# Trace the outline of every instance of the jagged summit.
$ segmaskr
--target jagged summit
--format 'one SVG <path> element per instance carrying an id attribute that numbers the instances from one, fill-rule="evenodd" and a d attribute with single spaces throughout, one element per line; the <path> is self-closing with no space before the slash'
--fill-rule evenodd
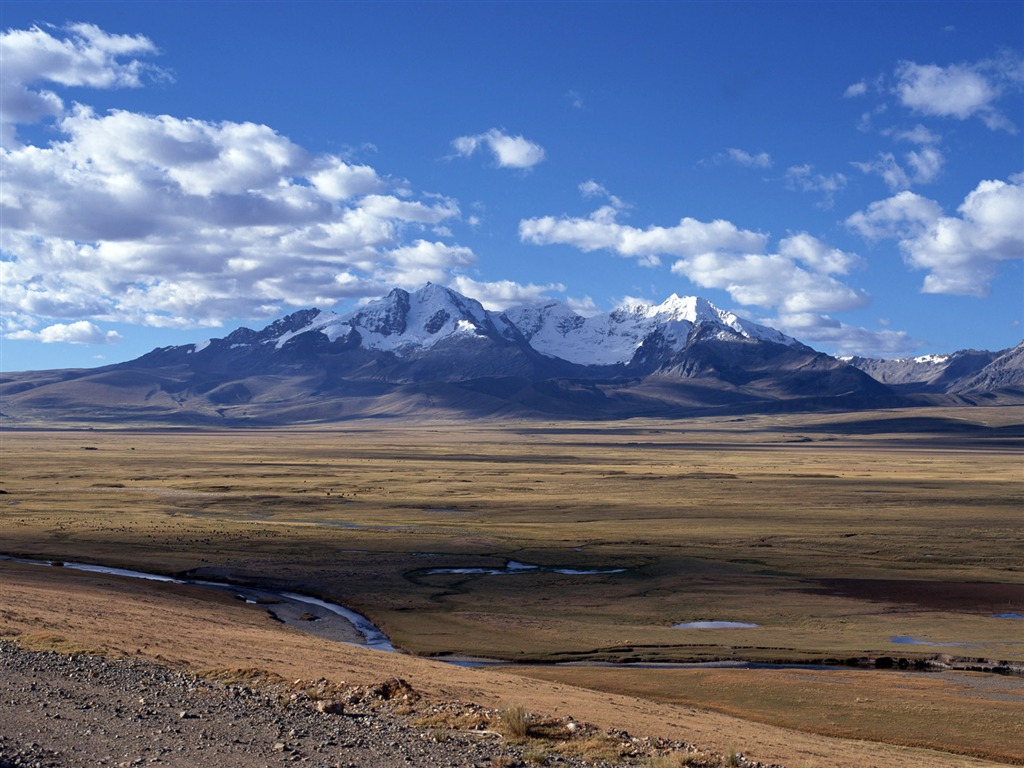
<path id="1" fill-rule="evenodd" d="M 911 358 L 885 360 L 859 357 L 844 358 L 844 361 L 899 391 L 910 391 L 952 393 L 963 395 L 1001 390 L 1024 391 L 1024 342 L 1013 348 L 1000 351 L 966 349 L 947 354 L 932 354 Z"/>
<path id="2" fill-rule="evenodd" d="M 492 337 L 501 335 L 491 316 L 478 301 L 466 297 L 440 285 L 427 283 L 424 287 L 411 293 L 399 288 L 394 289 L 384 298 L 367 304 L 355 312 L 340 319 L 360 334 L 363 348 L 392 351 L 399 354 L 409 350 L 430 348 L 439 342 L 454 337 Z"/>
<path id="3" fill-rule="evenodd" d="M 222 340 L 236 344 L 272 344 L 277 350 L 304 334 L 320 334 L 330 343 L 343 340 L 366 349 L 388 351 L 400 356 L 411 351 L 427 349 L 441 341 L 455 337 L 500 336 L 507 331 L 507 323 L 486 311 L 480 303 L 443 286 L 428 283 L 422 288 L 412 292 L 399 288 L 393 289 L 383 298 L 369 302 L 352 312 L 343 314 L 311 308 L 293 313 L 272 323 L 258 333 L 246 328 L 237 329 Z M 213 339 L 193 346 L 195 352 L 205 349 Z"/>
<path id="4" fill-rule="evenodd" d="M 680 297 L 674 294 L 659 305 L 630 301 L 607 313 L 583 317 L 559 301 L 520 306 L 499 313 L 486 310 L 479 302 L 441 285 L 429 283 L 414 292 L 399 288 L 346 314 L 310 309 L 296 312 L 271 324 L 259 332 L 242 327 L 221 340 L 234 345 L 273 344 L 278 350 L 304 334 L 321 334 L 328 343 L 340 342 L 365 349 L 384 351 L 403 357 L 432 348 L 435 344 L 487 339 L 526 344 L 544 356 L 587 366 L 629 365 L 644 346 L 648 355 L 655 339 L 663 355 L 672 355 L 684 350 L 695 327 L 709 325 L 726 334 L 791 346 L 800 343 L 776 330 L 745 320 L 714 306 L 711 302 L 696 296 Z M 194 345 L 193 352 L 203 351 L 211 342 Z"/>
<path id="5" fill-rule="evenodd" d="M 788 346 L 799 344 L 796 340 L 773 329 L 744 320 L 733 314 L 719 309 L 705 299 L 693 296 L 683 297 L 674 294 L 660 304 L 654 305 L 636 301 L 626 302 L 610 312 L 589 317 L 582 317 L 560 302 L 551 302 L 538 306 L 526 306 L 508 310 L 504 314 L 537 351 L 545 355 L 584 365 L 625 365 L 632 361 L 640 349 L 657 337 L 664 354 L 674 354 L 684 350 L 696 326 L 711 325 L 727 333 Z"/>
<path id="6" fill-rule="evenodd" d="M 814 350 L 791 337 L 718 308 L 701 297 L 673 295 L 657 304 L 631 300 L 607 313 L 583 317 L 561 302 L 551 301 L 495 312 L 445 286 L 428 284 L 414 291 L 398 288 L 345 314 L 313 308 L 293 312 L 258 330 L 239 328 L 221 338 L 156 350 L 131 361 L 82 371 L 28 372 L 0 382 L 6 418 L 185 424 L 296 424 L 382 416 L 466 418 L 494 416 L 597 419 L 904 406 L 916 402 L 905 398 L 924 391 L 931 398 L 958 390 L 997 387 L 1005 401 L 1021 398 L 1022 349 L 998 358 L 997 353 L 956 353 L 943 363 L 923 359 L 906 364 L 915 370 L 889 371 L 878 361 L 855 361 L 852 365 Z M 924 384 L 902 380 L 918 379 L 921 368 L 931 372 Z"/>

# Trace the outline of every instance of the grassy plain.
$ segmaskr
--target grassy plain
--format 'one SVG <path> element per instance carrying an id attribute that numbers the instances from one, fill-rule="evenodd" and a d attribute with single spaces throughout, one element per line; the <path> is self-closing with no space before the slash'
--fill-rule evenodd
<path id="1" fill-rule="evenodd" d="M 995 615 L 1024 613 L 1021 438 L 1024 409 L 1007 407 L 612 423 L 359 423 L 321 428 L 250 431 L 3 431 L 0 513 L 3 552 L 176 573 L 185 572 L 277 584 L 335 599 L 368 615 L 401 647 L 420 655 L 460 654 L 524 661 L 575 660 L 688 661 L 730 658 L 775 661 L 950 655 L 1024 661 L 1024 622 Z M 883 703 L 887 672 L 849 672 L 853 697 L 802 696 L 795 675 L 747 670 L 606 670 L 562 668 L 542 671 L 568 682 L 702 707 L 815 732 L 1024 760 L 1012 723 L 988 740 L 949 735 L 947 707 L 930 704 L 939 694 L 927 686 L 900 695 L 921 706 L 897 711 Z M 1022 702 L 1020 691 L 996 696 L 952 695 L 947 706 L 1003 718 L 1004 701 Z M 508 575 L 430 572 L 433 568 L 502 567 L 511 560 L 543 567 Z M 674 624 L 704 620 L 755 623 L 750 629 L 675 629 Z M 549 569 L 626 569 L 619 573 L 565 574 Z M 840 683 L 820 684 L 814 690 L 839 692 Z"/>

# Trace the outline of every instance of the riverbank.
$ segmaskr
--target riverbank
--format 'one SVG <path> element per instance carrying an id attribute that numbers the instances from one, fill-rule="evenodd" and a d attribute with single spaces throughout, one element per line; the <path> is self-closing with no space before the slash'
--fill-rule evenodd
<path id="1" fill-rule="evenodd" d="M 978 768 L 1007 762 L 854 739 L 821 736 L 712 711 L 703 706 L 666 703 L 642 697 L 589 690 L 567 681 L 552 682 L 529 679 L 502 669 L 468 669 L 399 654 L 381 653 L 325 640 L 293 630 L 269 618 L 261 606 L 249 605 L 227 594 L 186 585 L 125 580 L 101 574 L 0 562 L 3 608 L 0 614 L 0 636 L 16 637 L 23 647 L 59 649 L 64 655 L 95 654 L 151 661 L 174 670 L 234 675 L 239 670 L 258 670 L 288 681 L 326 679 L 335 685 L 372 686 L 392 677 L 404 679 L 429 702 L 472 702 L 495 711 L 521 704 L 539 714 L 594 723 L 600 729 L 700 745 L 709 751 L 724 756 L 735 750 L 763 763 L 840 768 Z M 1012 714 L 1014 704 L 983 699 L 963 699 L 959 706 L 987 724 L 977 737 L 997 739 L 1004 720 L 1002 706 Z M 883 678 L 877 672 L 848 672 L 843 675 L 869 675 L 889 689 L 913 679 L 936 678 L 895 672 Z M 755 691 L 759 670 L 713 670 Z M 909 706 L 921 706 L 935 698 L 933 693 L 909 693 L 904 697 Z M 923 726 L 929 725 L 927 709 L 920 709 Z M 686 672 L 656 672 L 659 677 Z M 679 687 L 688 688 L 687 680 L 679 678 Z"/>

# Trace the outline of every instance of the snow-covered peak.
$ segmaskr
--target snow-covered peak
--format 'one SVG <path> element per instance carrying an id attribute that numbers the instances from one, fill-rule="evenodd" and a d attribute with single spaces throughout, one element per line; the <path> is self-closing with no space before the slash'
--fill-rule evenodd
<path id="1" fill-rule="evenodd" d="M 584 318 L 559 302 L 510 309 L 504 313 L 535 349 L 545 355 L 587 365 L 611 365 L 628 363 L 647 340 L 658 334 L 671 351 L 678 351 L 684 348 L 694 326 L 708 323 L 742 336 L 789 345 L 796 344 L 795 340 L 773 329 L 744 320 L 731 313 L 719 309 L 705 299 L 693 296 L 683 297 L 674 294 L 660 304 L 655 305 L 629 299 L 611 312 Z"/>
<path id="2" fill-rule="evenodd" d="M 368 303 L 354 311 L 346 314 L 314 309 L 302 310 L 275 321 L 258 333 L 241 327 L 224 339 L 232 348 L 255 345 L 280 349 L 297 337 L 309 333 L 320 333 L 331 342 L 356 332 L 362 348 L 392 351 L 400 355 L 411 349 L 425 349 L 449 337 L 475 337 L 509 334 L 506 322 L 491 316 L 478 301 L 463 296 L 444 287 L 429 283 L 421 289 L 411 292 L 396 288 L 382 298 Z M 199 352 L 209 347 L 210 341 L 190 346 L 189 353 Z"/>
<path id="3" fill-rule="evenodd" d="M 308 324 L 303 326 L 291 329 L 273 338 L 266 339 L 264 343 L 272 343 L 279 349 L 291 339 L 303 333 L 311 331 L 320 331 L 332 341 L 348 332 L 350 328 L 345 321 L 344 317 L 334 312 L 317 310 L 309 319 Z"/>
<path id="4" fill-rule="evenodd" d="M 745 320 L 719 309 L 704 298 L 673 295 L 658 305 L 632 299 L 607 313 L 584 318 L 559 301 L 513 308 L 501 313 L 488 312 L 479 302 L 445 287 L 429 283 L 422 288 L 412 292 L 396 288 L 383 297 L 346 314 L 311 309 L 298 311 L 271 324 L 259 332 L 240 328 L 224 339 L 232 348 L 253 345 L 281 349 L 298 336 L 309 333 L 321 334 L 331 343 L 343 338 L 366 349 L 389 351 L 400 356 L 416 350 L 426 350 L 445 340 L 504 339 L 513 343 L 524 338 L 533 349 L 544 355 L 583 365 L 614 365 L 631 363 L 643 346 L 648 360 L 651 353 L 671 355 L 686 348 L 696 326 L 708 326 L 723 338 L 742 337 L 789 345 L 797 344 L 796 340 L 770 328 Z M 209 345 L 195 345 L 192 351 L 199 352 Z"/>
<path id="5" fill-rule="evenodd" d="M 485 336 L 496 331 L 487 312 L 480 303 L 441 286 L 428 283 L 425 287 L 412 293 L 396 288 L 384 298 L 366 305 L 346 318 L 347 323 L 359 332 L 364 348 L 392 351 L 398 353 L 411 348 L 428 348 L 442 340 L 454 336 Z"/>
<path id="6" fill-rule="evenodd" d="M 667 319 L 679 321 L 684 320 L 695 324 L 702 315 L 707 316 L 703 319 L 710 319 L 711 315 L 715 312 L 715 308 L 707 301 L 696 296 L 681 297 L 674 293 L 659 305 L 640 305 L 648 317 L 663 317 Z"/>
<path id="7" fill-rule="evenodd" d="M 913 363 L 936 365 L 947 363 L 952 355 L 945 354 L 928 354 L 914 358 L 913 359 Z"/>
<path id="8" fill-rule="evenodd" d="M 774 329 L 741 318 L 733 313 L 720 309 L 704 298 L 693 296 L 681 297 L 674 293 L 660 305 L 651 305 L 648 310 L 648 316 L 660 319 L 679 322 L 687 322 L 693 325 L 708 323 L 724 326 L 747 338 L 753 338 L 788 345 L 795 344 L 796 340 Z"/>

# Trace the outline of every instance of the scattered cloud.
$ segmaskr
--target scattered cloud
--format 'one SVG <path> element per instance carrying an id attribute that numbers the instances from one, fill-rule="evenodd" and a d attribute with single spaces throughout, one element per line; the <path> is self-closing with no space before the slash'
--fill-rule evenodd
<path id="1" fill-rule="evenodd" d="M 58 323 L 43 328 L 37 332 L 28 330 L 16 331 L 6 334 L 6 338 L 18 340 L 30 340 L 45 343 L 64 343 L 90 345 L 116 343 L 122 340 L 121 335 L 115 331 L 109 331 L 105 332 L 91 322 L 82 320 L 67 324 Z"/>
<path id="2" fill-rule="evenodd" d="M 366 165 L 350 165 L 340 158 L 328 155 L 320 161 L 320 169 L 309 175 L 309 180 L 315 189 L 326 198 L 336 200 L 347 200 L 359 196 L 384 191 L 386 185 L 373 168 Z"/>
<path id="3" fill-rule="evenodd" d="M 762 248 L 767 237 L 763 234 L 741 229 L 727 221 L 702 222 L 688 217 L 681 219 L 678 225 L 671 227 L 652 226 L 642 229 L 618 223 L 616 219 L 619 210 L 609 204 L 600 208 L 586 218 L 546 217 L 521 220 L 519 227 L 520 240 L 534 244 L 561 244 L 570 245 L 586 252 L 602 249 L 610 250 L 622 256 L 636 258 L 643 266 L 657 266 L 660 262 L 659 256 L 687 256 L 719 249 L 738 250 Z"/>
<path id="4" fill-rule="evenodd" d="M 776 307 L 788 312 L 838 311 L 863 306 L 867 301 L 867 295 L 844 284 L 831 275 L 845 273 L 860 262 L 858 257 L 829 247 L 805 232 L 782 239 L 776 253 L 766 253 L 768 235 L 738 228 L 726 220 L 707 222 L 685 217 L 674 227 L 651 226 L 643 230 L 615 221 L 616 211 L 610 206 L 604 206 L 586 218 L 546 217 L 520 221 L 520 238 L 527 243 L 569 245 L 586 252 L 602 249 L 636 259 L 644 266 L 657 266 L 662 256 L 677 256 L 670 271 L 684 276 L 699 286 L 726 290 L 735 302 L 749 306 Z"/>
<path id="5" fill-rule="evenodd" d="M 942 153 L 933 147 L 922 147 L 921 149 L 907 153 L 905 158 L 912 171 L 912 177 L 915 183 L 925 184 L 934 181 L 939 175 L 944 164 L 945 159 Z"/>
<path id="6" fill-rule="evenodd" d="M 545 156 L 545 151 L 540 145 L 525 139 L 522 135 L 510 136 L 497 129 L 492 129 L 484 133 L 475 135 L 458 137 L 452 141 L 452 145 L 458 155 L 469 158 L 479 149 L 488 148 L 493 155 L 498 166 L 504 168 L 529 169 L 541 162 Z"/>
<path id="7" fill-rule="evenodd" d="M 3 33 L 2 93 L 22 98 L 4 102 L 3 185 L 1 190 L 0 285 L 4 298 L 4 328 L 9 338 L 97 343 L 114 338 L 101 333 L 95 323 L 114 322 L 176 328 L 216 325 L 228 319 L 272 316 L 291 306 L 332 305 L 343 299 L 379 294 L 391 286 L 443 282 L 477 259 L 469 248 L 425 239 L 450 236 L 449 224 L 460 219 L 458 202 L 444 196 L 413 193 L 405 182 L 383 177 L 370 165 L 351 163 L 336 155 L 311 153 L 264 124 L 208 121 L 114 110 L 101 114 L 80 103 L 65 111 L 62 100 L 29 90 L 39 83 L 99 87 L 138 86 L 149 69 L 130 57 L 157 53 L 147 38 L 110 35 L 90 25 L 72 25 L 60 37 L 41 29 Z M 15 126 L 44 117 L 54 118 L 50 144 L 22 145 L 16 139 Z M 26 93 L 42 99 L 52 110 L 23 109 Z"/>
<path id="8" fill-rule="evenodd" d="M 853 269 L 862 266 L 862 260 L 856 254 L 848 253 L 836 248 L 831 248 L 821 241 L 805 232 L 782 239 L 779 244 L 779 253 L 793 261 L 800 262 L 808 268 L 820 274 L 847 274 Z"/>
<path id="9" fill-rule="evenodd" d="M 862 80 L 847 87 L 844 93 L 844 98 L 851 98 L 866 95 L 868 88 L 866 81 Z"/>
<path id="10" fill-rule="evenodd" d="M 851 163 L 864 173 L 876 175 L 882 178 L 891 191 L 897 192 L 909 189 L 913 184 L 925 184 L 933 181 L 939 176 L 945 161 L 944 153 L 932 146 L 924 146 L 918 150 L 910 151 L 904 155 L 906 166 L 900 164 L 892 152 L 881 152 L 871 162 L 857 162 Z"/>
<path id="11" fill-rule="evenodd" d="M 783 252 L 764 254 L 709 252 L 676 261 L 671 268 L 673 273 L 682 275 L 701 287 L 725 290 L 733 300 L 743 305 L 778 309 L 783 314 L 852 310 L 868 304 L 867 294 L 846 285 L 825 272 L 820 271 Z"/>
<path id="12" fill-rule="evenodd" d="M 847 218 L 846 224 L 866 239 L 873 240 L 884 238 L 911 237 L 920 234 L 942 215 L 942 208 L 936 202 L 909 191 L 904 191 L 887 199 L 871 203 L 866 211 L 860 211 Z"/>
<path id="13" fill-rule="evenodd" d="M 863 112 L 860 117 L 857 124 L 857 129 L 863 133 L 867 133 L 873 130 L 875 118 L 886 113 L 889 107 L 885 104 L 878 104 L 873 109 Z"/>
<path id="14" fill-rule="evenodd" d="M 566 304 L 576 313 L 585 317 L 590 317 L 599 314 L 601 310 L 593 299 L 589 295 L 579 298 L 571 297 L 567 297 Z"/>
<path id="15" fill-rule="evenodd" d="M 791 313 L 766 320 L 771 325 L 809 344 L 829 346 L 837 356 L 856 356 L 887 359 L 911 356 L 921 345 L 905 331 L 874 330 L 845 324 L 827 315 L 811 313 Z"/>
<path id="16" fill-rule="evenodd" d="M 963 63 L 944 66 L 903 61 L 897 67 L 895 73 L 896 82 L 894 90 L 902 105 L 920 114 L 965 120 L 977 116 L 991 129 L 1016 133 L 1016 126 L 997 108 L 997 102 L 1007 90 L 1020 88 L 1024 83 L 1024 65 L 1019 58 L 1007 55 L 1000 58 L 973 63 Z"/>
<path id="17" fill-rule="evenodd" d="M 1000 107 L 1000 102 L 1009 94 L 1024 89 L 1024 61 L 1018 53 L 1004 52 L 994 58 L 943 65 L 910 61 L 900 61 L 890 76 L 882 76 L 873 81 L 862 80 L 849 86 L 844 95 L 848 97 L 862 96 L 873 91 L 887 101 L 893 97 L 899 105 L 918 115 L 963 120 L 978 118 L 990 129 L 1016 133 L 1017 128 Z M 900 139 L 922 144 L 937 143 L 937 137 L 925 127 L 919 125 L 910 131 L 901 131 L 890 128 L 880 132 Z M 887 111 L 888 104 L 883 102 L 861 115 L 857 128 L 863 131 L 872 131 L 874 119 Z"/>
<path id="18" fill-rule="evenodd" d="M 585 104 L 583 96 L 578 92 L 574 90 L 571 90 L 566 93 L 566 98 L 573 108 L 581 110 L 585 108 Z"/>
<path id="19" fill-rule="evenodd" d="M 920 145 L 929 145 L 941 143 L 941 137 L 936 134 L 921 124 L 917 124 L 914 128 L 906 130 L 888 129 L 881 132 L 884 135 L 890 136 L 898 140 L 913 143 Z"/>
<path id="20" fill-rule="evenodd" d="M 958 209 L 958 216 L 944 216 L 938 203 L 908 192 L 872 204 L 866 209 L 847 218 L 847 225 L 869 238 L 897 238 L 905 260 L 911 267 L 927 271 L 921 290 L 926 293 L 956 294 L 982 297 L 988 295 L 999 264 L 1004 261 L 1024 258 L 1024 218 L 1019 214 L 1024 208 L 1024 184 L 1019 179 L 1008 182 L 996 180 L 981 181 L 966 197 Z"/>
<path id="21" fill-rule="evenodd" d="M 789 188 L 806 192 L 819 193 L 822 197 L 818 207 L 833 208 L 836 193 L 845 188 L 847 184 L 847 177 L 841 173 L 827 175 L 815 173 L 811 163 L 788 167 L 785 176 L 786 183 Z"/>
<path id="22" fill-rule="evenodd" d="M 617 210 L 625 210 L 629 206 L 617 196 L 613 194 L 602 185 L 591 179 L 579 184 L 579 189 L 581 193 L 585 198 L 598 197 L 606 199 L 613 208 Z"/>
<path id="23" fill-rule="evenodd" d="M 851 163 L 865 174 L 878 175 L 892 191 L 908 190 L 911 185 L 911 178 L 897 161 L 893 153 L 889 152 L 880 152 L 873 161 L 865 162 L 855 162 Z"/>
<path id="24" fill-rule="evenodd" d="M 418 240 L 412 244 L 387 251 L 382 256 L 393 265 L 390 270 L 386 267 L 381 267 L 380 279 L 398 286 L 408 288 L 417 288 L 428 282 L 442 282 L 448 279 L 452 269 L 476 264 L 476 256 L 470 248 L 447 245 L 441 242 L 432 242 L 425 240 Z"/>
<path id="25" fill-rule="evenodd" d="M 733 164 L 741 167 L 766 169 L 772 167 L 773 163 L 773 159 L 769 153 L 762 151 L 756 154 L 752 154 L 744 150 L 736 148 L 729 148 L 724 152 L 717 154 L 712 160 L 717 164 Z"/>
<path id="26" fill-rule="evenodd" d="M 450 283 L 451 287 L 461 294 L 475 298 L 488 310 L 501 311 L 516 306 L 540 303 L 551 299 L 546 294 L 550 292 L 565 292 L 565 286 L 559 282 L 545 285 L 523 284 L 507 280 L 491 282 L 480 282 L 463 275 L 458 275 Z"/>

